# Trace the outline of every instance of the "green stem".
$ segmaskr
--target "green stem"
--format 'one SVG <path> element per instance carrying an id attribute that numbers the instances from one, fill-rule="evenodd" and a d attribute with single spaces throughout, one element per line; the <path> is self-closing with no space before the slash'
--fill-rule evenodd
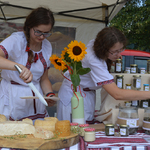
<path id="1" fill-rule="evenodd" d="M 73 71 L 76 76 L 76 60 L 74 63 Z M 77 91 L 77 87 L 73 85 L 73 88 L 75 92 Z"/>

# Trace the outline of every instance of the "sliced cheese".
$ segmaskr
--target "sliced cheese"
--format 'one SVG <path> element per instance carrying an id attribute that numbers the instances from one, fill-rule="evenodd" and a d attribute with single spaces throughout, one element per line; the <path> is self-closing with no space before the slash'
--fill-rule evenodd
<path id="1" fill-rule="evenodd" d="M 35 127 L 32 125 L 31 124 L 20 121 L 8 121 L 4 122 L 0 122 L 0 136 L 9 135 L 14 135 L 29 134 L 34 134 L 35 132 Z"/>
<path id="2" fill-rule="evenodd" d="M 53 132 L 42 128 L 36 127 L 35 126 L 35 130 L 34 137 L 36 138 L 47 139 L 51 139 L 53 136 L 54 138 L 54 136 Z"/>

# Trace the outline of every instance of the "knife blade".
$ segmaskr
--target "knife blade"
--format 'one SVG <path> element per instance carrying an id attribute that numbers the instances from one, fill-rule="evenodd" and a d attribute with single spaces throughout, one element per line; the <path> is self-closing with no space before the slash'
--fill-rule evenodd
<path id="1" fill-rule="evenodd" d="M 48 106 L 47 102 L 45 100 L 38 90 L 36 88 L 32 82 L 28 82 L 30 83 L 27 83 L 29 87 L 30 87 L 37 97 L 39 97 L 39 99 L 44 105 Z M 15 67 L 19 73 L 20 74 L 22 72 L 21 68 L 17 65 L 15 65 Z"/>

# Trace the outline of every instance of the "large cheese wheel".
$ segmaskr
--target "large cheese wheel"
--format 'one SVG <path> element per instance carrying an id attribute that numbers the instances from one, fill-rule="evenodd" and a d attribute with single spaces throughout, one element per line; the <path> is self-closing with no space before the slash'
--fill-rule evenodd
<path id="1" fill-rule="evenodd" d="M 55 123 L 59 120 L 55 117 L 45 117 L 44 120 L 46 121 L 50 120 L 48 121 L 52 121 L 52 119 Z"/>
<path id="2" fill-rule="evenodd" d="M 65 137 L 70 135 L 71 134 L 70 129 L 71 131 L 70 122 L 69 120 L 63 120 L 61 121 L 57 121 L 55 125 L 55 132 L 58 137 Z"/>
<path id="3" fill-rule="evenodd" d="M 48 139 L 52 139 L 50 138 L 54 137 L 54 133 L 53 132 L 42 128 L 36 127 L 35 126 L 35 131 L 34 136 L 35 138 Z"/>
<path id="4" fill-rule="evenodd" d="M 4 122 L 8 120 L 7 119 L 5 115 L 1 114 L 0 115 L 0 122 Z"/>
<path id="5" fill-rule="evenodd" d="M 39 127 L 53 132 L 55 131 L 55 125 L 56 121 L 52 120 L 41 120 L 37 119 L 36 121 L 35 119 L 34 125 L 35 127 Z"/>
<path id="6" fill-rule="evenodd" d="M 34 134 L 35 132 L 35 127 L 32 125 L 31 124 L 20 121 L 8 121 L 4 122 L 0 122 L 0 136 L 9 135 L 18 135 L 22 134 L 20 135 L 25 134 Z"/>

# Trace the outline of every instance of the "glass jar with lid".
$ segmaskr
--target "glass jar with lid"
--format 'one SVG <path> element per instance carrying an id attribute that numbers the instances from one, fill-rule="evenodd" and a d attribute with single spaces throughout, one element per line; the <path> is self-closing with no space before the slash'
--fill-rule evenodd
<path id="1" fill-rule="evenodd" d="M 126 89 L 131 89 L 131 84 L 126 84 Z"/>
<path id="2" fill-rule="evenodd" d="M 133 75 L 133 82 L 132 86 L 133 84 L 132 88 L 135 90 L 140 90 L 141 88 L 141 75 Z"/>
<path id="3" fill-rule="evenodd" d="M 145 74 L 145 68 L 140 68 L 140 72 L 141 74 Z"/>
<path id="4" fill-rule="evenodd" d="M 122 59 L 116 59 L 115 64 L 115 73 L 121 73 L 122 71 Z"/>
<path id="5" fill-rule="evenodd" d="M 147 73 L 150 74 L 150 59 L 148 60 L 147 61 Z"/>
<path id="6" fill-rule="evenodd" d="M 124 75 L 116 75 L 116 84 L 119 88 L 123 89 L 124 79 Z"/>
<path id="7" fill-rule="evenodd" d="M 80 124 L 79 126 L 79 130 L 80 136 L 84 136 L 84 131 L 85 133 L 84 129 L 89 127 L 89 124 Z"/>
<path id="8" fill-rule="evenodd" d="M 137 107 L 127 107 L 123 106 L 125 107 L 120 107 L 119 109 L 119 113 L 117 119 L 117 125 L 119 126 L 123 124 L 124 125 L 129 125 L 129 134 L 136 134 L 139 126 L 139 122 L 138 109 Z"/>
<path id="9" fill-rule="evenodd" d="M 75 133 L 79 133 L 79 128 L 78 123 L 70 123 L 71 129 L 72 132 Z"/>
<path id="10" fill-rule="evenodd" d="M 142 127 L 145 133 L 149 135 L 150 135 L 150 107 L 148 107 L 144 109 L 144 112 L 143 123 Z"/>
<path id="11" fill-rule="evenodd" d="M 146 100 L 141 100 L 140 102 L 140 106 L 141 108 L 145 108 L 149 107 L 149 100 L 148 99 Z"/>
<path id="12" fill-rule="evenodd" d="M 145 91 L 149 91 L 149 84 L 143 84 L 143 90 Z"/>
<path id="13" fill-rule="evenodd" d="M 131 106 L 134 107 L 139 107 L 139 100 L 133 100 L 135 101 L 131 101 Z"/>
<path id="14" fill-rule="evenodd" d="M 130 64 L 130 73 L 136 74 L 137 72 L 138 74 L 138 65 L 136 64 Z"/>
<path id="15" fill-rule="evenodd" d="M 84 131 L 84 140 L 87 142 L 91 142 L 95 141 L 95 128 L 85 128 Z"/>
<path id="16" fill-rule="evenodd" d="M 126 67 L 125 72 L 128 74 L 130 74 L 130 67 Z"/>
<path id="17" fill-rule="evenodd" d="M 120 125 L 119 127 L 119 131 L 121 136 L 129 136 L 129 125 Z"/>
<path id="18" fill-rule="evenodd" d="M 105 124 L 105 135 L 108 136 L 114 136 L 114 130 L 115 132 L 114 125 L 115 124 Z"/>

